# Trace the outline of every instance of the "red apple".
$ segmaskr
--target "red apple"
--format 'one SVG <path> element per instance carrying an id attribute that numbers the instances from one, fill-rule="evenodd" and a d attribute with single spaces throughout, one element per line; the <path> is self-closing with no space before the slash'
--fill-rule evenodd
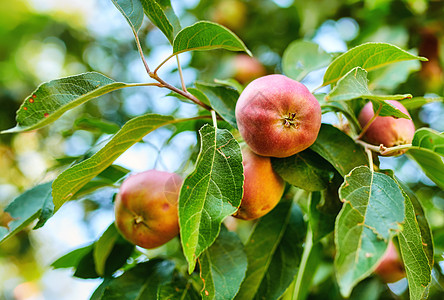
<path id="1" fill-rule="evenodd" d="M 396 118 L 389 116 L 385 117 L 377 116 L 368 128 L 364 135 L 364 140 L 375 145 L 383 145 L 386 147 L 392 147 L 411 143 L 415 132 L 415 127 L 412 119 Z M 374 115 L 372 102 L 368 102 L 363 108 L 360 113 L 358 119 L 362 127 L 366 125 Z M 407 110 L 400 102 L 392 100 L 385 100 L 388 102 L 410 117 L 410 116 Z M 402 154 L 407 150 L 402 150 L 395 153 L 389 153 L 389 155 L 397 155 Z"/>
<path id="2" fill-rule="evenodd" d="M 251 149 L 256 153 L 263 156 L 280 157 L 287 157 L 295 154 L 309 147 L 316 140 L 321 124 L 321 109 L 317 100 L 304 85 L 283 75 L 274 74 L 261 77 L 251 82 L 240 95 L 235 110 L 236 119 L 240 134 Z"/>
<path id="3" fill-rule="evenodd" d="M 266 75 L 266 69 L 257 59 L 246 54 L 239 54 L 234 57 L 232 65 L 233 76 L 236 80 L 242 84 L 246 84 L 259 77 Z"/>
<path id="4" fill-rule="evenodd" d="M 381 278 L 383 282 L 388 283 L 392 283 L 398 281 L 406 276 L 404 266 L 394 245 L 393 242 L 389 242 L 387 250 L 374 272 L 376 274 Z"/>
<path id="5" fill-rule="evenodd" d="M 151 170 L 133 175 L 127 178 L 122 184 L 115 200 L 115 220 L 116 226 L 124 238 L 138 246 L 149 249 L 158 247 L 169 241 L 179 233 L 178 212 L 178 198 L 182 182 L 181 177 L 176 174 L 154 170 Z"/>
<path id="6" fill-rule="evenodd" d="M 257 155 L 247 148 L 242 148 L 244 172 L 244 182 L 243 184 L 244 192 L 240 207 L 234 215 L 234 217 L 246 220 L 250 220 L 259 218 L 271 211 L 276 206 L 280 200 L 284 191 L 285 184 L 282 178 L 273 170 L 270 158 Z"/>

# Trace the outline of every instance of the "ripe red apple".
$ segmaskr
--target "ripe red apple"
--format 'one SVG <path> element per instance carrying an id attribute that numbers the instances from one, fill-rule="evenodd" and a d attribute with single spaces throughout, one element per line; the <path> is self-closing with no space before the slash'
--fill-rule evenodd
<path id="1" fill-rule="evenodd" d="M 381 278 L 383 282 L 388 283 L 392 283 L 398 281 L 406 276 L 404 266 L 394 245 L 393 242 L 389 242 L 388 248 L 382 259 L 373 273 L 377 274 Z"/>
<path id="2" fill-rule="evenodd" d="M 415 132 L 415 127 L 412 119 L 396 118 L 389 116 L 385 117 L 377 116 L 368 128 L 364 135 L 364 140 L 375 145 L 383 145 L 386 147 L 392 147 L 411 143 Z M 364 127 L 374 115 L 372 102 L 368 102 L 363 108 L 360 113 L 358 119 L 362 127 Z M 400 102 L 392 100 L 385 100 L 388 102 L 410 117 L 410 116 L 407 110 Z M 395 153 L 389 153 L 389 155 L 397 155 L 402 154 L 407 150 L 402 150 Z"/>
<path id="3" fill-rule="evenodd" d="M 178 212 L 177 203 L 182 181 L 181 177 L 177 174 L 153 170 L 143 172 L 133 175 L 127 178 L 122 184 L 115 200 L 115 220 L 116 226 L 124 238 L 133 243 L 144 248 L 150 249 L 158 247 L 169 241 L 179 233 Z"/>
<path id="4" fill-rule="evenodd" d="M 316 140 L 321 124 L 321 109 L 317 100 L 304 85 L 283 75 L 274 74 L 261 77 L 251 82 L 240 95 L 235 110 L 236 119 L 240 134 L 251 149 L 256 153 L 263 156 L 280 157 L 287 157 L 295 154 L 309 147 Z"/>
<path id="5" fill-rule="evenodd" d="M 234 215 L 234 217 L 246 220 L 250 220 L 259 218 L 271 211 L 276 206 L 280 200 L 284 191 L 285 184 L 283 180 L 272 168 L 270 157 L 263 157 L 256 154 L 246 147 L 242 149 L 244 172 L 244 182 L 243 184 L 244 192 L 240 207 Z"/>
<path id="6" fill-rule="evenodd" d="M 257 59 L 246 54 L 239 54 L 234 57 L 232 64 L 232 70 L 234 79 L 235 79 L 242 84 L 246 84 L 257 78 L 261 77 L 266 75 L 266 69 Z"/>

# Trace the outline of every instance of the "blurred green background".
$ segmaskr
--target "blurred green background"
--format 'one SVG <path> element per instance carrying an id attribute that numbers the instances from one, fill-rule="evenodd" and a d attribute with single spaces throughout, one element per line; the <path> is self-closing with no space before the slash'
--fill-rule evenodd
<path id="1" fill-rule="evenodd" d="M 198 20 L 210 20 L 221 23 L 235 32 L 265 67 L 268 73 L 282 73 L 280 64 L 284 50 L 293 41 L 299 39 L 313 40 L 328 52 L 342 52 L 353 46 L 369 41 L 388 42 L 428 58 L 430 62 L 399 64 L 372 74 L 371 88 L 382 93 L 410 93 L 416 96 L 442 97 L 444 93 L 443 76 L 444 54 L 444 1 L 408 0 L 401 1 L 377 0 L 356 1 L 320 0 L 305 1 L 279 0 L 201 0 L 171 1 L 183 25 L 188 26 Z M 138 55 L 131 32 L 124 19 L 109 0 L 82 1 L 78 0 L 15 0 L 0 3 L 0 131 L 15 126 L 15 112 L 25 98 L 42 82 L 88 71 L 98 71 L 118 81 L 131 82 L 145 82 L 149 80 Z M 37 131 L 12 135 L 0 135 L 0 210 L 16 196 L 31 186 L 51 179 L 67 164 L 82 156 L 130 118 L 146 112 L 190 116 L 196 113 L 196 107 L 167 96 L 168 92 L 155 88 L 131 88 L 105 95 L 71 111 L 53 125 Z M 113 221 L 112 202 L 113 189 L 104 189 L 76 202 L 68 203 L 41 229 L 36 231 L 26 230 L 0 245 L 0 299 L 87 299 L 100 281 L 74 279 L 70 270 L 51 270 L 50 264 L 66 252 L 95 239 Z M 441 300 L 443 293 L 442 256 L 444 249 L 444 192 L 422 174 L 414 163 L 402 157 L 381 160 L 381 166 L 396 169 L 399 177 L 416 192 L 424 206 L 435 237 L 437 267 L 431 296 Z M 170 132 L 163 128 L 132 148 L 116 162 L 134 172 L 154 168 L 176 171 L 185 169 L 187 157 L 195 150 L 196 136 L 191 132 L 183 132 L 167 143 Z M 218 51 L 187 53 L 180 55 L 186 83 L 191 84 L 196 80 L 224 79 L 234 75 L 234 60 L 236 53 Z M 170 54 L 171 49 L 166 38 L 146 20 L 139 34 L 149 65 L 155 67 Z M 427 126 L 444 132 L 444 104 L 438 101 L 410 112 L 417 126 Z M 160 76 L 179 87 L 180 81 L 173 61 L 161 69 Z M 312 90 L 321 84 L 324 70 L 310 74 L 303 82 Z M 106 123 L 100 131 L 86 121 L 92 119 Z M 334 117 L 326 115 L 324 122 L 334 122 Z"/>

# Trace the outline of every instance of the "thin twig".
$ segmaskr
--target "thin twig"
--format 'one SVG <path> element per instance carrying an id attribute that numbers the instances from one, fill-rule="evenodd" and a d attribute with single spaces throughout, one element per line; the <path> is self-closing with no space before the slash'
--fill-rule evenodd
<path id="1" fill-rule="evenodd" d="M 217 121 L 216 112 L 213 110 L 211 110 L 212 119 L 213 121 L 213 125 L 215 128 L 216 130 L 217 128 Z"/>
<path id="2" fill-rule="evenodd" d="M 182 86 L 182 90 L 186 92 L 188 92 L 186 88 L 186 86 L 184 80 L 181 66 L 179 61 L 179 57 L 180 56 L 176 55 L 177 64 L 179 73 Z"/>
<path id="3" fill-rule="evenodd" d="M 355 139 L 357 140 L 361 139 L 364 135 L 365 133 L 373 122 L 379 115 L 382 108 L 382 105 L 380 105 L 377 111 L 374 115 L 367 123 L 364 127 L 361 132 Z"/>
<path id="4" fill-rule="evenodd" d="M 407 144 L 391 147 L 386 147 L 382 144 L 378 146 L 369 144 L 365 142 L 360 140 L 356 140 L 356 142 L 360 144 L 365 147 L 365 148 L 381 154 L 382 155 L 386 155 L 390 153 L 400 151 L 398 150 L 408 149 L 412 148 L 412 144 Z"/>
<path id="5" fill-rule="evenodd" d="M 149 74 L 151 73 L 150 69 L 145 59 L 140 42 L 140 41 L 136 32 L 134 30 L 133 32 L 135 37 L 136 43 L 138 50 L 139 53 L 144 65 L 147 72 Z"/>
<path id="6" fill-rule="evenodd" d="M 369 166 L 372 173 L 374 172 L 373 159 L 371 150 L 369 148 L 365 148 L 365 150 L 367 154 L 369 162 Z"/>
<path id="7" fill-rule="evenodd" d="M 149 75 L 152 77 L 152 75 L 156 76 L 157 75 L 157 71 L 170 59 L 175 55 L 174 53 L 169 56 L 157 66 L 153 73 Z"/>

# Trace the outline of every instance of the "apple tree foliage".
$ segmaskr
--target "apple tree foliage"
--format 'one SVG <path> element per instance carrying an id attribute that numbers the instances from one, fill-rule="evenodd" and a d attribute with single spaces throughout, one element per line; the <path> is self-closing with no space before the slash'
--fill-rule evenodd
<path id="1" fill-rule="evenodd" d="M 372 283 L 372 274 L 385 252 L 390 241 L 396 241 L 405 266 L 410 300 L 427 298 L 432 282 L 432 271 L 434 267 L 434 240 L 422 204 L 411 190 L 399 180 L 394 172 L 380 168 L 377 154 L 383 151 L 356 140 L 362 129 L 357 121 L 357 113 L 365 100 L 372 101 L 382 117 L 409 118 L 384 100 L 404 100 L 407 108 L 417 108 L 426 103 L 425 98 L 412 98 L 407 86 L 400 94 L 382 94 L 373 88 L 374 73 L 392 67 L 428 59 L 387 43 L 362 43 L 341 54 L 329 54 L 312 41 L 297 40 L 289 44 L 283 55 L 282 73 L 300 82 L 311 72 L 326 68 L 321 87 L 330 86 L 328 93 L 313 92 L 321 104 L 323 113 L 333 112 L 343 117 L 342 123 L 336 126 L 323 123 L 316 141 L 310 148 L 290 157 L 272 159 L 273 167 L 287 183 L 286 193 L 274 211 L 254 222 L 242 222 L 237 230 L 228 230 L 224 220 L 237 211 L 242 199 L 243 168 L 234 108 L 242 86 L 232 80 L 198 81 L 192 86 L 176 87 L 163 80 L 158 72 L 167 61 L 177 59 L 177 68 L 181 70 L 179 58 L 180 53 L 218 49 L 252 54 L 246 44 L 231 30 L 214 22 L 198 21 L 188 27 L 182 27 L 168 0 L 111 0 L 131 28 L 143 64 L 151 80 L 145 83 L 124 83 L 97 72 L 88 72 L 42 83 L 23 102 L 16 115 L 17 125 L 1 134 L 12 134 L 39 129 L 63 117 L 66 112 L 100 96 L 121 89 L 136 87 L 170 89 L 170 95 L 199 106 L 198 113 L 182 118 L 150 113 L 133 117 L 117 130 L 107 130 L 104 122 L 98 126 L 111 135 L 104 144 L 91 150 L 90 154 L 76 161 L 50 181 L 31 188 L 12 201 L 0 214 L 0 243 L 31 224 L 40 229 L 68 201 L 74 201 L 103 187 L 119 185 L 129 171 L 113 163 L 117 158 L 151 132 L 163 127 L 173 128 L 177 132 L 192 130 L 199 124 L 198 158 L 189 158 L 193 168 L 186 176 L 179 198 L 180 236 L 166 245 L 150 259 L 121 237 L 113 223 L 95 243 L 70 252 L 53 263 L 53 268 L 74 268 L 74 276 L 81 278 L 103 278 L 103 282 L 92 295 L 92 299 L 305 299 L 319 276 L 331 276 L 342 297 L 357 299 Z M 417 129 L 412 144 L 403 146 L 407 151 L 406 156 L 415 162 L 440 189 L 444 188 L 444 134 L 424 127 Z M 147 62 L 138 35 L 145 17 L 165 35 L 171 46 L 170 55 L 155 69 Z"/>

